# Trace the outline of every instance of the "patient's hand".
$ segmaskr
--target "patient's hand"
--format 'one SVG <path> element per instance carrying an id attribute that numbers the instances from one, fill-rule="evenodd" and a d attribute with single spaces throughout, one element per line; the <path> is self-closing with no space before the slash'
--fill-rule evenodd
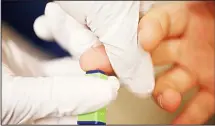
<path id="1" fill-rule="evenodd" d="M 157 78 L 154 96 L 161 107 L 167 111 L 174 112 L 180 105 L 183 94 L 192 88 L 196 86 L 200 87 L 199 91 L 187 105 L 182 113 L 174 120 L 173 124 L 204 124 L 214 113 L 214 67 L 214 45 L 215 41 L 214 34 L 214 2 L 181 2 L 170 4 L 158 5 L 150 10 L 141 20 L 139 26 L 139 37 L 143 48 L 151 52 L 153 59 L 155 65 L 162 65 L 171 63 L 175 64 L 173 68 Z"/>

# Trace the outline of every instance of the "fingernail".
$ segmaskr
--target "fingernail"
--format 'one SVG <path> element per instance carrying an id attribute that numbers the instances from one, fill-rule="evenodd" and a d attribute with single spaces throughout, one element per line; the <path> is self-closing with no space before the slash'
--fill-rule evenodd
<path id="1" fill-rule="evenodd" d="M 179 93 L 176 91 L 172 89 L 167 89 L 163 91 L 162 90 L 162 94 L 159 94 L 157 98 L 157 101 L 161 108 L 162 108 L 170 112 L 174 112 L 178 107 L 179 106 L 181 101 L 181 97 L 180 93 Z"/>
<path id="2" fill-rule="evenodd" d="M 163 108 L 162 100 L 163 96 L 161 94 L 157 97 L 157 101 L 161 108 Z"/>

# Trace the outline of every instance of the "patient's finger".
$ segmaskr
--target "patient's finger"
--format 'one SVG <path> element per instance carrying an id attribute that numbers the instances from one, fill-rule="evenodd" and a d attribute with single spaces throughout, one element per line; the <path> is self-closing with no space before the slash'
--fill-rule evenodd
<path id="1" fill-rule="evenodd" d="M 202 124 L 206 122 L 214 113 L 214 105 L 215 101 L 214 94 L 212 93 L 210 93 L 204 90 L 200 90 L 191 101 L 192 102 L 189 102 L 185 109 L 173 122 L 173 124 Z"/>
<path id="2" fill-rule="evenodd" d="M 195 77 L 190 73 L 181 67 L 180 66 L 176 66 L 157 78 L 156 85 L 153 96 L 158 100 L 158 102 L 162 108 L 168 111 L 172 111 L 171 112 L 176 110 L 180 104 L 181 100 L 181 96 L 180 95 L 184 93 L 190 89 L 196 84 Z"/>
<path id="3" fill-rule="evenodd" d="M 101 70 L 105 72 L 105 73 L 110 75 L 114 73 L 113 70 L 112 66 L 111 65 L 107 55 L 105 51 L 105 49 L 103 45 L 98 45 L 100 46 L 94 47 L 89 49 L 81 55 L 80 60 L 80 64 L 81 68 L 85 71 L 92 70 Z"/>
<path id="4" fill-rule="evenodd" d="M 179 55 L 179 53 L 178 49 L 180 45 L 180 39 L 170 39 L 172 40 L 167 40 L 162 42 L 151 54 L 154 66 L 155 65 L 160 65 L 158 66 L 162 65 L 173 64 L 177 59 Z"/>
<path id="5" fill-rule="evenodd" d="M 168 37 L 179 36 L 183 33 L 186 27 L 188 20 L 187 12 L 184 6 L 183 2 L 179 2 L 175 3 L 159 5 L 153 8 L 147 12 L 145 16 L 140 20 L 139 27 L 139 33 L 138 38 L 139 36 L 139 42 L 145 50 L 150 51 L 154 50 L 162 40 Z"/>

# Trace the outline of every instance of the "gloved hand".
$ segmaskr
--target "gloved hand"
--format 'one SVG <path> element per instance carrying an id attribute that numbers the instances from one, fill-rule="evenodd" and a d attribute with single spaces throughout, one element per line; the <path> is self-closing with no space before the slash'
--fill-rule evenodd
<path id="1" fill-rule="evenodd" d="M 97 43 L 103 42 L 102 43 L 104 46 L 109 60 L 112 67 L 122 83 L 126 85 L 132 92 L 139 94 L 143 96 L 147 95 L 151 93 L 154 87 L 154 77 L 153 68 L 150 55 L 139 48 L 137 40 L 137 30 L 139 18 L 139 10 L 144 8 L 142 4 L 138 1 L 86 1 L 82 2 L 78 1 L 55 1 L 46 5 L 45 14 L 40 17 L 35 21 L 34 28 L 37 35 L 41 38 L 47 40 L 55 40 L 65 49 L 73 55 L 77 56 L 79 58 L 86 51 Z M 145 4 L 149 7 L 153 3 Z M 91 62 L 86 62 L 93 64 L 95 57 Z M 82 57 L 81 61 L 88 61 L 90 60 L 82 60 L 85 58 Z M 84 56 L 89 59 L 90 56 Z"/>
<path id="2" fill-rule="evenodd" d="M 1 118 L 2 124 L 14 124 L 33 123 L 38 120 L 44 118 L 48 118 L 55 117 L 59 118 L 63 117 L 68 116 L 86 113 L 90 112 L 95 111 L 107 105 L 116 98 L 119 87 L 119 81 L 114 77 L 109 77 L 108 80 L 103 80 L 95 77 L 85 76 L 79 65 L 78 61 L 74 61 L 70 58 L 60 59 L 62 60 L 46 61 L 39 61 L 35 60 L 35 57 L 30 57 L 29 52 L 24 52 L 17 47 L 12 41 L 7 42 L 7 43 L 3 41 L 2 50 L 3 55 L 2 56 L 3 60 L 2 61 L 3 72 L 2 79 L 2 116 Z M 36 73 L 46 75 L 43 77 L 32 77 Z M 29 74 L 29 77 L 23 77 L 23 72 L 25 75 Z M 67 69 L 70 69 L 70 74 Z"/>

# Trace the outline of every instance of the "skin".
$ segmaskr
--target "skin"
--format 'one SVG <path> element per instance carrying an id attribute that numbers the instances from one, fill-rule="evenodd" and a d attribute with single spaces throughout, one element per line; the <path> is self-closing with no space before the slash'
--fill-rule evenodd
<path id="1" fill-rule="evenodd" d="M 146 14 L 141 20 L 139 26 L 139 38 L 143 48 L 151 53 L 155 65 L 162 65 L 171 63 L 175 64 L 173 68 L 157 78 L 156 81 L 156 86 L 154 92 L 154 96 L 160 106 L 164 109 L 170 112 L 174 112 L 179 107 L 183 94 L 195 86 L 199 86 L 199 91 L 185 107 L 183 112 L 173 121 L 173 124 L 204 124 L 214 113 L 215 99 L 214 94 L 214 45 L 215 41 L 214 36 L 215 33 L 214 28 L 214 2 L 180 2 L 171 4 L 157 5 Z"/>
<path id="2" fill-rule="evenodd" d="M 107 75 L 113 75 L 114 72 L 107 55 L 105 51 L 105 49 L 103 45 L 101 45 L 94 47 L 90 48 L 85 52 L 84 52 L 80 58 L 80 64 L 81 68 L 85 71 L 94 70 L 100 70 L 104 71 Z"/>
<path id="3" fill-rule="evenodd" d="M 214 89 L 214 48 L 215 39 L 214 36 L 215 33 L 214 28 L 214 11 L 215 2 L 175 2 L 173 3 L 163 4 L 154 6 L 145 16 L 141 18 L 138 31 L 139 32 L 138 39 L 143 48 L 151 53 L 154 65 L 163 65 L 173 63 L 175 64 L 173 68 L 159 76 L 156 80 L 156 86 L 153 95 L 160 107 L 167 111 L 172 112 L 176 111 L 180 104 L 183 94 L 195 86 L 199 86 L 199 91 L 185 107 L 182 113 L 172 121 L 173 124 L 204 124 L 214 113 L 215 100 Z M 91 50 L 86 51 L 82 56 L 83 56 L 80 62 L 82 69 L 86 70 L 91 69 L 101 69 L 111 74 L 113 71 L 107 56 L 102 46 L 96 48 L 101 51 L 96 52 Z"/>

